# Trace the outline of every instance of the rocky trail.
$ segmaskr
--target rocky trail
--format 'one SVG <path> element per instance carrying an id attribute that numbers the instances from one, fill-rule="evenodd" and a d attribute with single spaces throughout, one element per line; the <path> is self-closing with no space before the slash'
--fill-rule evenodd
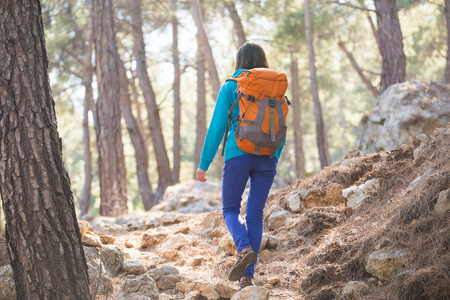
<path id="1" fill-rule="evenodd" d="M 411 145 L 403 145 L 390 151 L 361 156 L 357 150 L 349 151 L 344 159 L 314 175 L 289 186 L 275 190 L 269 196 L 265 212 L 263 244 L 255 273 L 256 285 L 239 292 L 237 283 L 226 281 L 227 270 L 234 262 L 235 247 L 226 229 L 220 210 L 220 192 L 217 186 L 188 182 L 170 188 L 162 201 L 154 211 L 113 218 L 97 218 L 79 222 L 88 264 L 92 290 L 97 292 L 96 299 L 188 299 L 450 299 L 450 126 L 437 130 L 429 137 L 422 135 L 416 137 Z M 14 289 L 10 266 L 0 268 L 0 300 L 13 298 Z"/>

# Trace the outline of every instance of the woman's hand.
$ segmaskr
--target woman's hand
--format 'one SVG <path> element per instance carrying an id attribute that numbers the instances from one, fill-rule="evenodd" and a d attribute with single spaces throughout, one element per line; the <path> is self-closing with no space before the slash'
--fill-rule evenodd
<path id="1" fill-rule="evenodd" d="M 197 169 L 196 176 L 197 174 L 197 180 L 201 182 L 206 182 L 207 180 L 205 176 L 206 171 L 201 169 Z"/>

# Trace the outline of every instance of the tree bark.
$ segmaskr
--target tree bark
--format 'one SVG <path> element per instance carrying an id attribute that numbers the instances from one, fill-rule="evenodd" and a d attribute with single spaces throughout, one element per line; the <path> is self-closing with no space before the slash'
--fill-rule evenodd
<path id="1" fill-rule="evenodd" d="M 351 64 L 354 70 L 356 71 L 360 78 L 372 94 L 374 97 L 378 97 L 379 93 L 377 89 L 373 86 L 369 79 L 365 76 L 361 68 L 360 68 L 353 55 L 346 47 L 344 43 L 340 41 L 339 40 L 338 45 L 350 61 Z"/>
<path id="2" fill-rule="evenodd" d="M 196 171 L 200 163 L 201 154 L 202 148 L 206 135 L 207 130 L 206 119 L 206 98 L 205 75 L 205 61 L 199 39 L 197 38 L 198 43 L 197 58 L 197 105 L 196 128 L 196 139 L 194 157 L 194 162 L 195 166 L 194 171 L 194 179 L 196 179 Z"/>
<path id="3" fill-rule="evenodd" d="M 445 76 L 445 80 L 446 84 L 450 84 L 450 0 L 445 0 L 445 15 L 447 31 L 447 52 L 446 61 Z"/>
<path id="4" fill-rule="evenodd" d="M 293 109 L 292 116 L 294 134 L 295 156 L 295 171 L 297 179 L 303 177 L 305 173 L 305 157 L 303 147 L 302 121 L 301 116 L 300 92 L 299 81 L 298 66 L 298 62 L 291 52 L 291 71 L 292 81 L 291 85 L 292 89 L 292 107 Z"/>
<path id="5" fill-rule="evenodd" d="M 173 91 L 174 97 L 174 110 L 173 149 L 173 162 L 172 179 L 174 183 L 178 183 L 180 175 L 181 155 L 181 138 L 180 134 L 181 124 L 181 111 L 180 88 L 180 77 L 181 75 L 179 59 L 178 40 L 178 23 L 176 14 L 177 12 L 177 0 L 171 0 L 172 14 L 171 18 L 173 43 L 172 44 L 173 61 L 174 71 Z"/>
<path id="6" fill-rule="evenodd" d="M 129 82 L 123 62 L 119 59 L 118 63 L 120 75 L 120 90 L 121 108 L 127 127 L 128 132 L 135 151 L 136 169 L 136 174 L 138 179 L 139 189 L 145 210 L 149 210 L 155 205 L 153 200 L 154 196 L 148 174 L 148 159 L 144 139 L 140 131 L 132 111 L 129 89 Z"/>
<path id="7" fill-rule="evenodd" d="M 114 27 L 114 13 L 112 0 L 94 0 L 95 39 L 96 59 L 96 70 L 98 90 L 97 112 L 98 124 L 98 136 L 97 141 L 99 152 L 99 171 L 101 199 L 100 214 L 104 216 L 116 216 L 127 213 L 126 177 L 125 162 L 123 150 L 121 127 L 120 92 L 120 85 L 117 47 L 116 43 Z"/>
<path id="8" fill-rule="evenodd" d="M 237 48 L 240 48 L 246 41 L 246 35 L 242 24 L 241 19 L 237 11 L 235 4 L 235 2 L 226 0 L 225 3 L 225 7 L 226 7 L 233 22 L 234 31 L 236 35 L 237 39 Z"/>
<path id="9" fill-rule="evenodd" d="M 0 1 L 0 82 L 0 190 L 6 222 L 6 236 L 8 251 L 14 275 L 17 299 L 90 299 L 90 290 L 86 263 L 74 206 L 69 177 L 64 167 L 61 141 L 57 131 L 57 122 L 48 74 L 48 61 L 45 43 L 40 1 L 8 1 Z"/>
<path id="10" fill-rule="evenodd" d="M 198 37 L 200 40 L 204 55 L 206 59 L 209 78 L 213 88 L 213 94 L 214 100 L 216 100 L 221 86 L 216 66 L 211 47 L 209 43 L 207 35 L 204 26 L 203 18 L 201 12 L 199 0 L 190 0 L 194 21 L 198 29 Z"/>
<path id="11" fill-rule="evenodd" d="M 315 64 L 315 57 L 313 43 L 312 30 L 311 19 L 310 0 L 305 0 L 305 29 L 308 49 L 309 59 L 309 63 L 311 86 L 311 91 L 313 100 L 314 108 L 314 112 L 316 127 L 316 136 L 320 163 L 322 169 L 330 164 L 329 160 L 329 156 L 326 138 L 326 133 L 324 124 L 322 114 L 321 106 L 319 98 Z"/>
<path id="12" fill-rule="evenodd" d="M 131 15 L 133 23 L 133 29 L 134 49 L 136 61 L 136 69 L 141 89 L 143 93 L 147 108 L 151 136 L 156 159 L 159 178 L 158 187 L 155 194 L 154 200 L 155 204 L 161 199 L 166 188 L 172 184 L 172 180 L 169 160 L 162 131 L 161 123 L 158 106 L 156 102 L 156 97 L 152 87 L 151 82 L 147 70 L 144 39 L 142 29 L 141 2 L 140 0 L 132 0 L 131 5 Z"/>
<path id="13" fill-rule="evenodd" d="M 92 174 L 92 158 L 90 146 L 89 114 L 93 100 L 93 90 L 92 88 L 93 76 L 92 55 L 94 39 L 93 29 L 94 18 L 92 6 L 90 9 L 87 32 L 88 39 L 85 51 L 86 53 L 86 57 L 84 63 L 85 75 L 83 81 L 85 88 L 85 92 L 83 116 L 83 143 L 85 167 L 85 181 L 80 204 L 81 216 L 87 214 L 89 209 L 91 196 Z"/>
<path id="14" fill-rule="evenodd" d="M 406 66 L 406 58 L 403 49 L 402 34 L 398 17 L 396 5 L 396 0 L 374 0 L 375 5 L 377 12 L 377 19 L 379 43 L 380 47 L 380 52 L 382 56 L 382 71 L 380 89 L 380 94 L 384 92 L 390 85 L 403 82 L 405 80 Z"/>

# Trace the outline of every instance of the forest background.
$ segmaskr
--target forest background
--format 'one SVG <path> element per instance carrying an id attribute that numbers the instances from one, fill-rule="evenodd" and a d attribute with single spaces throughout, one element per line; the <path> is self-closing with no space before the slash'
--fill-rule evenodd
<path id="1" fill-rule="evenodd" d="M 198 27 L 193 18 L 192 1 L 155 1 L 141 0 L 142 28 L 145 44 L 145 59 L 160 116 L 165 143 L 172 170 L 176 159 L 180 160 L 179 181 L 193 179 L 199 154 L 198 143 L 198 123 L 205 127 L 211 118 L 215 102 L 215 91 L 209 73 L 199 67 Z M 299 174 L 296 168 L 294 130 L 289 130 L 285 148 L 278 167 L 278 175 L 289 182 L 320 169 L 310 78 L 308 50 L 305 32 L 305 13 L 303 1 L 246 0 L 234 1 L 221 0 L 217 1 L 201 1 L 203 22 L 221 83 L 233 73 L 236 51 L 241 43 L 235 27 L 237 14 L 245 34 L 245 40 L 258 43 L 265 49 L 271 68 L 286 72 L 291 83 L 287 96 L 292 99 L 292 66 L 298 64 L 302 134 L 302 141 L 305 159 L 303 174 Z M 339 161 L 355 141 L 360 120 L 373 106 L 376 96 L 361 79 L 348 57 L 350 53 L 368 81 L 379 91 L 382 60 L 371 25 L 377 22 L 373 1 L 314 1 L 310 3 L 318 88 L 331 161 Z M 65 165 L 69 173 L 78 216 L 86 178 L 83 122 L 85 110 L 86 49 L 89 39 L 89 16 L 92 8 L 88 0 L 49 0 L 43 2 L 43 17 L 49 61 L 50 78 L 58 121 L 58 130 L 62 140 Z M 400 0 L 397 5 L 403 38 L 403 49 L 406 56 L 406 80 L 420 79 L 444 81 L 447 49 L 447 32 L 445 19 L 444 0 L 426 1 Z M 144 139 L 149 160 L 148 173 L 152 190 L 157 192 L 159 179 L 155 152 L 152 143 L 147 110 L 137 74 L 132 30 L 134 22 L 131 10 L 135 1 L 115 0 L 114 5 L 117 48 L 130 82 L 130 95 L 132 111 Z M 129 211 L 144 210 L 136 168 L 135 151 L 124 118 L 122 122 L 122 134 L 126 171 L 126 189 Z M 97 90 L 94 71 L 93 98 L 88 115 L 92 161 L 92 184 L 89 213 L 98 216 L 101 202 L 97 160 L 98 156 L 94 125 Z M 206 118 L 198 115 L 198 81 L 202 80 L 199 71 L 206 75 Z M 174 89 L 175 63 L 173 47 L 175 38 L 178 44 L 178 55 L 180 74 L 180 91 Z M 220 181 L 220 164 L 210 167 L 209 181 Z M 178 31 L 174 36 L 173 25 L 175 16 Z M 177 106 L 181 115 L 177 125 Z M 176 140 L 178 125 L 180 145 Z M 293 122 L 291 114 L 288 122 Z"/>

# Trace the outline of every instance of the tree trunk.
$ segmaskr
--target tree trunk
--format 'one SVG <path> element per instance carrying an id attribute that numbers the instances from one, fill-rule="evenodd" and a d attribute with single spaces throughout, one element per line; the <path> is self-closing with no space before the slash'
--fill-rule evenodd
<path id="1" fill-rule="evenodd" d="M 298 67 L 298 62 L 291 52 L 291 69 L 292 81 L 291 85 L 292 89 L 292 106 L 293 110 L 292 115 L 294 135 L 295 155 L 295 171 L 297 179 L 303 177 L 305 173 L 305 157 L 303 147 L 302 122 L 301 115 L 300 92 L 299 84 Z"/>
<path id="2" fill-rule="evenodd" d="M 377 17 L 378 33 L 380 48 L 380 52 L 382 56 L 382 71 L 380 89 L 380 94 L 384 92 L 390 85 L 403 82 L 405 80 L 406 58 L 403 49 L 402 34 L 398 17 L 395 0 L 374 0 L 375 5 L 377 12 Z"/>
<path id="3" fill-rule="evenodd" d="M 312 32 L 311 17 L 310 4 L 310 0 L 305 0 L 305 29 L 308 48 L 309 59 L 309 63 L 311 86 L 311 91 L 313 100 L 314 108 L 314 114 L 316 126 L 316 136 L 320 163 L 322 168 L 330 164 L 328 157 L 329 157 L 327 144 L 326 139 L 326 134 L 325 127 L 323 121 L 321 106 L 319 98 L 315 64 L 315 57 L 313 43 Z"/>
<path id="4" fill-rule="evenodd" d="M 90 145 L 89 115 L 89 113 L 93 100 L 93 91 L 92 86 L 93 76 L 92 55 L 94 39 L 93 30 L 94 17 L 92 7 L 89 7 L 90 10 L 88 22 L 88 34 L 87 32 L 88 39 L 86 47 L 86 53 L 84 78 L 83 83 L 85 87 L 84 109 L 83 114 L 83 144 L 84 150 L 85 172 L 85 181 L 80 204 L 81 216 L 87 214 L 89 209 L 91 196 L 92 174 L 92 159 Z"/>
<path id="5" fill-rule="evenodd" d="M 181 139 L 180 135 L 181 121 L 181 111 L 180 88 L 180 73 L 181 75 L 179 59 L 178 42 L 178 23 L 176 14 L 177 12 L 177 0 L 171 0 L 172 14 L 171 20 L 172 26 L 173 39 L 172 48 L 173 57 L 174 75 L 173 87 L 174 101 L 174 119 L 173 140 L 174 138 L 173 147 L 173 158 L 174 156 L 173 164 L 172 177 L 174 184 L 179 182 L 181 159 Z"/>
<path id="6" fill-rule="evenodd" d="M 61 142 L 57 130 L 57 122 L 48 74 L 48 61 L 45 44 L 40 1 L 0 1 L 0 95 L 0 190 L 6 222 L 6 236 L 8 251 L 14 275 L 17 299 L 91 299 L 86 263 L 75 213 L 75 208 L 68 175 L 64 168 Z"/>
<path id="7" fill-rule="evenodd" d="M 205 75 L 205 62 L 204 57 L 200 43 L 198 38 L 197 65 L 197 100 L 196 133 L 196 139 L 194 157 L 194 162 L 195 166 L 194 171 L 194 179 L 196 179 L 196 171 L 200 163 L 200 160 L 202 148 L 206 135 L 207 130 L 206 119 L 206 98 Z"/>
<path id="8" fill-rule="evenodd" d="M 374 97 L 378 97 L 379 94 L 377 89 L 373 86 L 369 79 L 365 76 L 361 68 L 360 68 L 353 55 L 346 47 L 344 43 L 340 40 L 339 39 L 338 45 L 350 61 L 351 64 L 354 70 L 356 71 L 360 78 L 372 94 Z"/>
<path id="9" fill-rule="evenodd" d="M 115 38 L 114 23 L 114 13 L 112 0 L 95 0 L 94 4 L 96 68 L 98 91 L 97 111 L 98 127 L 99 171 L 101 199 L 100 214 L 104 216 L 116 216 L 127 213 L 126 176 L 125 163 L 122 140 L 121 125 L 120 94 L 120 85 L 117 47 Z"/>
<path id="10" fill-rule="evenodd" d="M 234 31 L 237 37 L 237 48 L 240 48 L 246 41 L 246 35 L 239 15 L 236 8 L 235 3 L 235 2 L 226 0 L 228 1 L 225 1 L 225 7 L 226 7 L 233 22 Z"/>
<path id="11" fill-rule="evenodd" d="M 215 62 L 213 55 L 203 23 L 203 19 L 200 7 L 199 0 L 190 0 L 194 20 L 196 25 L 198 29 L 198 37 L 200 40 L 201 45 L 206 59 L 209 78 L 213 88 L 213 94 L 214 100 L 216 100 L 221 86 Z"/>
<path id="12" fill-rule="evenodd" d="M 129 89 L 129 82 L 123 62 L 119 58 L 118 62 L 120 75 L 120 88 L 121 110 L 123 114 L 131 141 L 135 151 L 136 169 L 136 174 L 138 179 L 139 189 L 145 210 L 149 210 L 155 205 L 153 200 L 154 196 L 148 174 L 148 159 L 145 147 L 144 139 L 140 131 L 132 111 Z"/>
<path id="13" fill-rule="evenodd" d="M 134 49 L 136 61 L 136 68 L 139 81 L 145 100 L 148 112 L 148 116 L 151 136 L 156 159 L 159 178 L 158 187 L 155 194 L 154 200 L 155 204 L 161 199 L 166 188 L 172 184 L 172 180 L 169 160 L 162 131 L 161 123 L 158 106 L 156 102 L 156 99 L 147 70 L 144 39 L 142 29 L 141 0 L 132 0 L 131 5 L 131 16 L 133 23 L 133 29 Z"/>
<path id="14" fill-rule="evenodd" d="M 447 52 L 446 61 L 445 76 L 445 80 L 446 84 L 450 84 L 450 0 L 445 0 L 445 15 L 447 31 Z"/>

